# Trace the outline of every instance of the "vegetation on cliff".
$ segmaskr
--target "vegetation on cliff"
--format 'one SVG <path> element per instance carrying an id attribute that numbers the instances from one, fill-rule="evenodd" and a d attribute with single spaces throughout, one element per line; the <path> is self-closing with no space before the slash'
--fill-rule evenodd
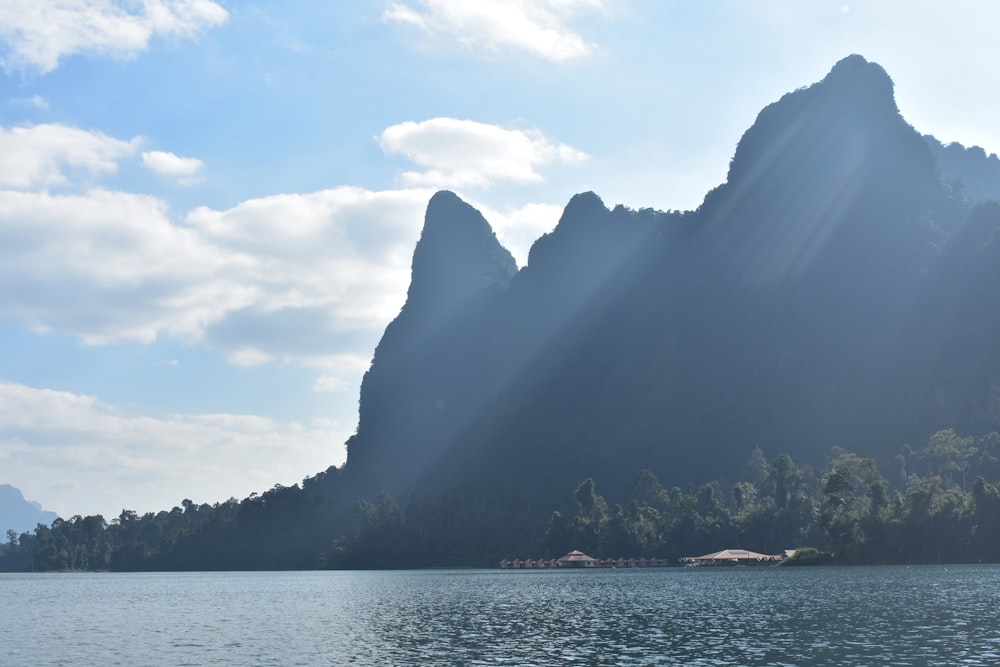
<path id="1" fill-rule="evenodd" d="M 360 569 L 447 566 L 493 566 L 504 557 L 549 558 L 576 548 L 599 557 L 644 557 L 673 560 L 738 545 L 771 554 L 789 548 L 808 547 L 832 554 L 829 563 L 899 563 L 992 562 L 1000 561 L 1000 434 L 965 438 L 948 429 L 934 434 L 922 449 L 904 447 L 885 474 L 871 460 L 837 448 L 831 451 L 822 470 L 797 464 L 785 453 L 768 462 L 759 448 L 753 451 L 738 482 L 713 481 L 685 488 L 665 488 L 651 471 L 638 471 L 627 494 L 617 498 L 602 497 L 592 477 L 582 480 L 557 507 L 533 506 L 513 490 L 505 498 L 473 492 L 439 497 L 415 490 L 401 505 L 387 491 L 356 501 L 348 513 L 336 496 L 336 481 L 321 475 L 293 487 L 280 487 L 243 501 L 199 506 L 187 501 L 172 510 L 140 516 L 126 510 L 108 524 L 102 516 L 74 517 L 23 534 L 9 533 L 7 543 L 0 545 L 0 571 L 92 570 L 180 570 L 341 568 Z"/>

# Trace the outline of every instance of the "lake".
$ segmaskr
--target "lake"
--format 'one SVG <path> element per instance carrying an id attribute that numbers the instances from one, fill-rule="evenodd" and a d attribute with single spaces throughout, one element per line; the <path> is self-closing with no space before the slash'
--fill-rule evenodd
<path id="1" fill-rule="evenodd" d="M 152 666 L 157 665 L 714 665 L 1000 665 L 1000 566 L 927 566 L 923 567 L 677 568 L 648 570 L 324 572 L 84 574 L 0 574 L 0 664 L 7 666 L 92 665 Z"/>

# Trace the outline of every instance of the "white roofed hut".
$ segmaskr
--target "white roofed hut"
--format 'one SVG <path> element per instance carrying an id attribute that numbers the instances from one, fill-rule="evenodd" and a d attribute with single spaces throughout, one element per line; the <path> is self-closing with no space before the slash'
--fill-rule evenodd
<path id="1" fill-rule="evenodd" d="M 688 566 L 748 565 L 771 565 L 776 564 L 785 558 L 785 554 L 773 555 L 763 554 L 743 549 L 727 549 L 696 557 L 686 557 L 679 559 L 681 563 Z"/>
<path id="2" fill-rule="evenodd" d="M 557 567 L 564 568 L 587 568 L 594 567 L 598 564 L 598 559 L 589 556 L 579 551 L 575 550 L 568 553 L 556 561 Z"/>

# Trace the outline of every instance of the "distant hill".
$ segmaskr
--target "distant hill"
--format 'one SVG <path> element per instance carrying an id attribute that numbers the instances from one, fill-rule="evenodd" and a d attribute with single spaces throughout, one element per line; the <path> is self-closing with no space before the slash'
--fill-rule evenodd
<path id="1" fill-rule="evenodd" d="M 1000 255 L 996 257 L 1000 207 L 980 200 L 995 193 L 995 159 L 920 136 L 900 115 L 887 72 L 857 55 L 840 61 L 822 81 L 791 93 L 763 109 L 736 149 L 726 182 L 707 194 L 699 210 L 682 213 L 607 207 L 594 192 L 572 198 L 554 231 L 539 238 L 519 271 L 480 213 L 447 191 L 432 197 L 417 247 L 407 303 L 386 330 L 362 384 L 358 432 L 350 439 L 342 479 L 357 494 L 385 488 L 404 498 L 414 489 L 549 496 L 590 475 L 614 496 L 641 469 L 649 469 L 667 484 L 736 477 L 754 447 L 819 464 L 834 445 L 885 461 L 938 428 L 1000 429 Z"/>
<path id="2" fill-rule="evenodd" d="M 54 512 L 45 511 L 39 503 L 26 500 L 18 489 L 8 484 L 2 484 L 0 488 L 0 533 L 4 534 L 9 530 L 13 530 L 19 534 L 33 531 L 38 524 L 49 524 L 58 517 Z"/>

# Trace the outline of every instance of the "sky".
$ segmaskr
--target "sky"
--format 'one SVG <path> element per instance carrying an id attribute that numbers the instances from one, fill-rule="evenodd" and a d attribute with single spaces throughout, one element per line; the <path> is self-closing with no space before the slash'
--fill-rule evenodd
<path id="1" fill-rule="evenodd" d="M 356 430 L 359 385 L 383 330 L 402 306 L 427 201 L 437 189 L 451 189 L 481 210 L 522 267 L 533 239 L 551 230 L 572 194 L 593 190 L 610 206 L 689 210 L 724 179 L 737 142 L 764 106 L 823 77 L 839 59 L 856 52 L 882 65 L 893 78 L 901 114 L 920 132 L 1000 152 L 999 2 L 859 0 L 842 2 L 623 0 L 0 0 L 0 479 L 60 516 L 168 510 L 185 499 L 211 504 L 294 483 L 346 460 L 345 440 Z"/>

